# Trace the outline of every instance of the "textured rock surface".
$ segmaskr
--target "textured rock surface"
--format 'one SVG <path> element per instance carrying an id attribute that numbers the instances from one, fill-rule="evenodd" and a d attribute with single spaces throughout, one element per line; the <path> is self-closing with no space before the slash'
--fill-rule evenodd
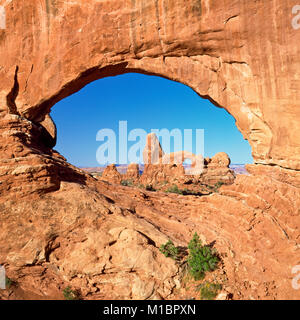
<path id="1" fill-rule="evenodd" d="M 175 288 L 179 288 L 179 278 L 178 269 L 173 260 L 165 258 L 158 250 L 159 245 L 171 238 L 176 245 L 185 246 L 196 230 L 204 243 L 214 243 L 222 258 L 222 269 L 225 279 L 223 289 L 232 294 L 234 299 L 299 299 L 299 292 L 291 287 L 292 275 L 291 267 L 300 263 L 299 238 L 300 222 L 299 218 L 300 196 L 299 189 L 266 176 L 251 176 L 239 175 L 231 186 L 222 186 L 218 194 L 200 197 L 142 191 L 136 188 L 117 186 L 86 177 L 87 185 L 68 182 L 61 182 L 59 191 L 17 201 L 11 200 L 1 203 L 0 220 L 1 226 L 0 243 L 1 247 L 0 260 L 7 268 L 8 276 L 16 281 L 24 291 L 32 297 L 47 298 L 51 297 L 62 298 L 62 290 L 67 286 L 80 290 L 82 297 L 86 299 L 173 298 Z"/>
<path id="2" fill-rule="evenodd" d="M 33 293 L 33 297 L 61 297 L 63 288 L 69 285 L 79 290 L 84 298 L 137 299 L 168 297 L 173 289 L 178 285 L 178 269 L 173 260 L 165 258 L 159 251 L 156 246 L 167 241 L 167 237 L 151 224 L 138 218 L 132 211 L 114 204 L 114 200 L 101 194 L 96 188 L 102 189 L 102 194 L 106 187 L 105 182 L 95 184 L 95 180 L 91 178 L 89 187 L 75 183 L 62 182 L 59 191 L 40 197 L 38 201 L 9 201 L 1 204 L 1 229 L 0 242 L 1 246 L 0 261 L 6 266 L 9 277 L 15 280 L 23 290 Z M 46 286 L 52 278 L 51 286 Z"/>
<path id="3" fill-rule="evenodd" d="M 185 245 L 196 230 L 207 244 L 215 241 L 224 263 L 223 269 L 227 279 L 226 288 L 236 298 L 259 298 L 263 299 L 284 298 L 299 299 L 299 291 L 293 289 L 291 268 L 299 263 L 300 153 L 300 91 L 299 32 L 291 28 L 292 2 L 227 0 L 221 1 L 133 1 L 127 0 L 93 1 L 48 1 L 44 2 L 14 0 L 5 2 L 8 29 L 0 30 L 0 227 L 0 264 L 5 265 L 9 276 L 19 283 L 20 289 L 34 297 L 51 297 L 62 298 L 62 288 L 68 285 L 80 289 L 84 298 L 170 298 L 178 284 L 178 267 L 159 253 L 158 246 L 169 238 L 179 245 Z M 142 191 L 138 189 L 118 186 L 97 180 L 68 164 L 65 159 L 52 149 L 56 138 L 55 126 L 47 115 L 54 104 L 97 79 L 127 72 L 137 72 L 162 76 L 188 85 L 201 96 L 226 109 L 236 120 L 236 124 L 252 147 L 255 164 L 247 167 L 251 176 L 239 175 L 231 186 L 221 186 L 219 193 L 201 197 L 187 196 Z"/>

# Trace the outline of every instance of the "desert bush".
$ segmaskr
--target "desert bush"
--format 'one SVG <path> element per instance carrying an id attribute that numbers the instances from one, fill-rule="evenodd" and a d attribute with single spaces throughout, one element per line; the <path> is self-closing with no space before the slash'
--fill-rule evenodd
<path id="1" fill-rule="evenodd" d="M 133 182 L 130 180 L 122 180 L 121 183 L 122 186 L 129 186 L 127 187 L 133 186 Z"/>
<path id="2" fill-rule="evenodd" d="M 161 185 L 167 185 L 169 183 L 167 182 L 169 181 L 165 180 L 161 182 Z"/>
<path id="3" fill-rule="evenodd" d="M 5 284 L 7 289 L 10 289 L 11 287 L 16 285 L 16 282 L 13 280 L 7 277 L 5 279 Z"/>
<path id="4" fill-rule="evenodd" d="M 222 285 L 221 284 L 208 282 L 206 281 L 198 286 L 197 289 L 200 290 L 200 299 L 203 300 L 212 300 L 217 296 L 218 292 L 218 291 L 222 289 Z"/>
<path id="5" fill-rule="evenodd" d="M 173 186 L 168 188 L 165 192 L 170 193 L 174 193 L 182 195 L 201 195 L 201 193 L 199 192 L 195 192 L 197 191 L 190 190 L 186 188 L 182 190 L 178 188 L 178 186 L 177 185 L 173 185 Z"/>
<path id="6" fill-rule="evenodd" d="M 172 193 L 181 194 L 181 195 L 183 194 L 182 190 L 179 189 L 177 185 L 173 185 L 173 186 L 168 188 L 166 191 L 168 193 Z"/>
<path id="7" fill-rule="evenodd" d="M 77 300 L 79 299 L 79 295 L 77 291 L 72 290 L 70 286 L 66 287 L 63 291 L 63 293 L 65 300 Z"/>
<path id="8" fill-rule="evenodd" d="M 223 184 L 224 186 L 224 182 L 220 181 L 219 181 L 215 184 L 215 187 L 220 188 Z"/>
<path id="9" fill-rule="evenodd" d="M 215 190 L 213 191 L 218 192 L 219 188 L 223 185 L 225 184 L 223 183 L 225 182 L 219 181 L 215 184 L 214 189 Z"/>
<path id="10" fill-rule="evenodd" d="M 166 244 L 162 244 L 159 249 L 161 253 L 162 253 L 167 257 L 169 257 L 175 260 L 179 259 L 178 258 L 179 251 L 177 247 L 175 247 L 174 243 L 170 240 L 168 240 Z"/>
<path id="11" fill-rule="evenodd" d="M 189 272 L 195 280 L 199 280 L 204 278 L 206 272 L 213 271 L 216 269 L 219 262 L 219 259 L 216 251 L 208 246 L 203 246 L 199 237 L 197 233 L 195 233 L 192 239 L 188 245 L 189 253 L 188 260 Z"/>

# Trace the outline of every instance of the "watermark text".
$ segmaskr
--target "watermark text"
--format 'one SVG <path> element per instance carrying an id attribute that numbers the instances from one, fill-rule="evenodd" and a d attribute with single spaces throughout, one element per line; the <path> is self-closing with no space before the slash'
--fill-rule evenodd
<path id="1" fill-rule="evenodd" d="M 134 163 L 155 164 L 159 163 L 166 164 L 181 164 L 186 163 L 186 160 L 191 162 L 191 167 L 190 174 L 201 174 L 203 169 L 204 141 L 204 129 L 174 129 L 170 130 L 166 129 L 151 129 L 151 134 L 149 134 L 143 129 L 134 129 L 128 132 L 127 121 L 119 121 L 119 129 L 117 134 L 114 130 L 108 128 L 99 130 L 96 136 L 96 141 L 103 142 L 98 148 L 96 154 L 97 162 L 101 165 L 105 165 L 113 163 L 125 164 Z M 195 153 L 192 153 L 193 149 L 195 149 Z M 132 145 L 129 147 L 129 142 Z M 118 162 L 117 159 L 117 152 L 118 154 Z M 145 149 L 146 145 L 148 149 Z"/>
<path id="2" fill-rule="evenodd" d="M 292 280 L 292 285 L 293 289 L 298 290 L 300 289 L 300 265 L 297 265 L 293 267 L 291 272 L 293 273 L 291 274 L 296 274 L 296 275 Z"/>
<path id="3" fill-rule="evenodd" d="M 292 13 L 294 16 L 292 20 L 292 26 L 294 30 L 296 30 L 300 29 L 300 5 L 295 5 L 292 9 Z"/>
<path id="4" fill-rule="evenodd" d="M 6 13 L 5 8 L 4 6 L 0 5 L 0 30 L 6 29 Z"/>
<path id="5" fill-rule="evenodd" d="M 5 290 L 6 288 L 6 274 L 5 269 L 4 267 L 0 265 L 0 289 L 1 289 Z"/>

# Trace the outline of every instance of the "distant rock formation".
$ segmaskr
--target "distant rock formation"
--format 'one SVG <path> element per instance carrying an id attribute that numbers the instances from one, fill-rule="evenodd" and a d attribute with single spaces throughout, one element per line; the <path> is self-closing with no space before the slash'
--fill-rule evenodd
<path id="1" fill-rule="evenodd" d="M 125 175 L 123 175 L 124 178 L 122 179 L 127 180 L 137 183 L 139 181 L 140 175 L 139 169 L 139 165 L 135 163 L 132 163 L 128 165 L 127 171 Z"/>
<path id="2" fill-rule="evenodd" d="M 188 183 L 209 185 L 222 184 L 230 184 L 234 182 L 235 176 L 234 171 L 229 168 L 231 162 L 229 156 L 224 152 L 219 152 L 213 157 L 204 159 L 202 155 L 196 155 L 190 152 L 185 151 L 181 151 L 165 154 L 155 133 L 152 133 L 147 136 L 147 140 L 143 155 L 144 161 L 151 159 L 150 163 L 145 164 L 143 172 L 141 176 L 139 170 L 139 165 L 134 163 L 128 165 L 126 174 L 120 174 L 114 164 L 107 166 L 102 175 L 101 179 L 109 182 L 118 184 L 123 180 L 132 184 L 152 185 L 153 186 L 163 183 L 182 185 Z M 191 167 L 184 168 L 183 164 L 187 159 L 191 160 Z"/>
<path id="3" fill-rule="evenodd" d="M 140 183 L 144 184 L 148 184 L 155 185 L 162 182 L 174 183 L 184 179 L 185 173 L 184 167 L 180 163 L 179 165 L 173 164 L 147 164 L 149 165 L 145 165 L 144 171 L 140 179 Z"/>
<path id="4" fill-rule="evenodd" d="M 186 177 L 188 175 L 189 180 L 197 181 L 197 183 L 201 183 L 211 185 L 218 183 L 227 184 L 233 183 L 235 176 L 233 171 L 229 167 L 231 161 L 228 155 L 223 152 L 217 153 L 212 159 L 208 158 L 204 159 L 202 155 L 196 155 L 187 151 L 179 151 L 168 154 L 165 154 L 155 133 L 152 133 L 147 136 L 147 141 L 143 155 L 145 160 L 151 159 L 150 163 L 146 163 L 144 171 L 140 179 L 140 182 L 154 185 L 165 181 L 169 183 L 183 183 L 187 180 Z M 184 169 L 183 164 L 187 160 L 191 160 L 191 167 Z"/>
<path id="5" fill-rule="evenodd" d="M 105 181 L 107 181 L 113 183 L 120 183 L 122 179 L 122 177 L 120 173 L 118 172 L 116 167 L 115 164 L 111 164 L 107 166 L 103 172 L 102 175 L 101 179 Z"/>
<path id="6" fill-rule="evenodd" d="M 165 154 L 162 159 L 162 163 L 165 164 L 172 164 L 183 165 L 184 161 L 189 160 L 191 161 L 191 166 L 188 170 L 188 172 L 186 171 L 189 175 L 200 175 L 203 171 L 204 164 L 204 160 L 202 155 L 196 155 L 190 152 L 186 151 L 177 151 L 179 152 L 174 152 L 169 154 Z"/>
<path id="7" fill-rule="evenodd" d="M 162 163 L 162 159 L 164 155 L 164 153 L 161 146 L 159 141 L 155 133 L 151 133 L 147 135 L 146 144 L 146 145 L 143 152 L 143 160 L 145 165 L 148 164 L 158 164 Z"/>
<path id="8" fill-rule="evenodd" d="M 228 155 L 224 152 L 220 152 L 211 158 L 211 160 L 208 164 L 209 167 L 229 167 L 231 161 Z"/>
<path id="9" fill-rule="evenodd" d="M 228 155 L 224 152 L 219 152 L 214 156 L 210 159 L 211 158 L 205 158 L 205 164 L 204 169 L 199 179 L 202 184 L 213 185 L 217 183 L 228 184 L 234 183 L 235 175 L 234 171 L 229 168 L 231 161 Z"/>

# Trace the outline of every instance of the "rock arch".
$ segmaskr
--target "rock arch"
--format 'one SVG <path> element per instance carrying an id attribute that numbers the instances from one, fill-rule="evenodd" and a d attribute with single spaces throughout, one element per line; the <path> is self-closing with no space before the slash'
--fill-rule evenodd
<path id="1" fill-rule="evenodd" d="M 186 160 L 190 160 L 191 162 L 191 167 L 189 171 L 190 174 L 200 175 L 202 173 L 204 165 L 204 160 L 203 155 L 196 155 L 191 152 L 185 151 L 178 151 L 169 154 L 165 154 L 162 159 L 162 163 L 165 164 L 173 163 L 176 164 L 180 164 L 182 165 Z"/>
<path id="2" fill-rule="evenodd" d="M 186 84 L 203 97 L 211 100 L 216 106 L 224 108 L 234 116 L 237 126 L 252 147 L 254 160 L 258 164 L 269 164 L 291 169 L 299 169 L 300 144 L 299 139 L 299 96 L 298 83 L 299 79 L 296 40 L 297 34 L 290 26 L 290 9 L 287 4 L 281 6 L 282 19 L 276 20 L 275 6 L 272 0 L 247 5 L 241 0 L 233 7 L 230 0 L 221 3 L 193 0 L 186 1 L 182 4 L 169 1 L 117 1 L 47 1 L 43 2 L 27 1 L 26 6 L 18 0 L 6 4 L 7 25 L 5 30 L 0 30 L 0 56 L 2 65 L 0 69 L 0 113 L 2 118 L 6 113 L 19 114 L 37 124 L 42 123 L 54 104 L 92 81 L 103 77 L 132 72 L 157 75 Z M 272 43 L 272 47 L 260 44 L 269 43 L 267 38 L 280 40 Z M 254 12 L 258 12 L 255 24 L 249 24 Z M 287 30 L 287 38 L 280 34 L 280 30 Z M 293 130 L 288 129 L 292 122 Z M 261 28 L 266 31 L 261 35 Z"/>
<path id="3" fill-rule="evenodd" d="M 77 287 L 86 289 L 85 294 L 95 289 L 89 274 L 101 289 L 98 298 L 103 299 L 102 292 L 116 295 L 108 298 L 156 299 L 169 297 L 178 280 L 178 265 L 159 254 L 158 246 L 168 240 L 170 233 L 177 245 L 185 246 L 194 227 L 211 243 L 216 240 L 218 248 L 224 255 L 224 266 L 235 298 L 278 299 L 298 298 L 291 284 L 291 267 L 299 263 L 299 226 L 300 148 L 299 32 L 291 27 L 292 14 L 290 1 L 280 3 L 272 0 L 256 1 L 159 0 L 147 1 L 137 0 L 33 1 L 12 0 L 5 2 L 6 28 L 0 31 L 0 177 L 1 210 L 0 257 L 21 282 L 28 274 L 31 280 L 23 283 L 30 290 L 49 297 L 51 293 L 40 275 L 50 271 L 51 283 L 61 284 L 64 278 L 71 282 L 75 266 L 82 278 L 76 277 Z M 71 165 L 53 149 L 55 142 L 55 126 L 48 115 L 54 104 L 94 80 L 128 72 L 137 72 L 161 76 L 187 85 L 201 96 L 224 108 L 234 116 L 237 126 L 251 145 L 255 165 L 247 168 L 253 175 L 240 175 L 231 186 L 222 187 L 218 194 L 183 203 L 176 195 L 165 203 L 153 195 L 138 191 L 115 192 L 115 187 L 98 181 Z M 32 266 L 41 267 L 41 273 L 31 271 Z M 55 267 L 52 271 L 46 268 L 50 261 Z M 110 274 L 99 274 L 105 267 Z M 34 287 L 29 285 L 36 274 Z M 135 256 L 141 257 L 137 266 Z M 53 273 L 59 266 L 60 274 Z M 112 282 L 107 282 L 108 275 Z M 85 287 L 88 282 L 92 287 Z"/>

